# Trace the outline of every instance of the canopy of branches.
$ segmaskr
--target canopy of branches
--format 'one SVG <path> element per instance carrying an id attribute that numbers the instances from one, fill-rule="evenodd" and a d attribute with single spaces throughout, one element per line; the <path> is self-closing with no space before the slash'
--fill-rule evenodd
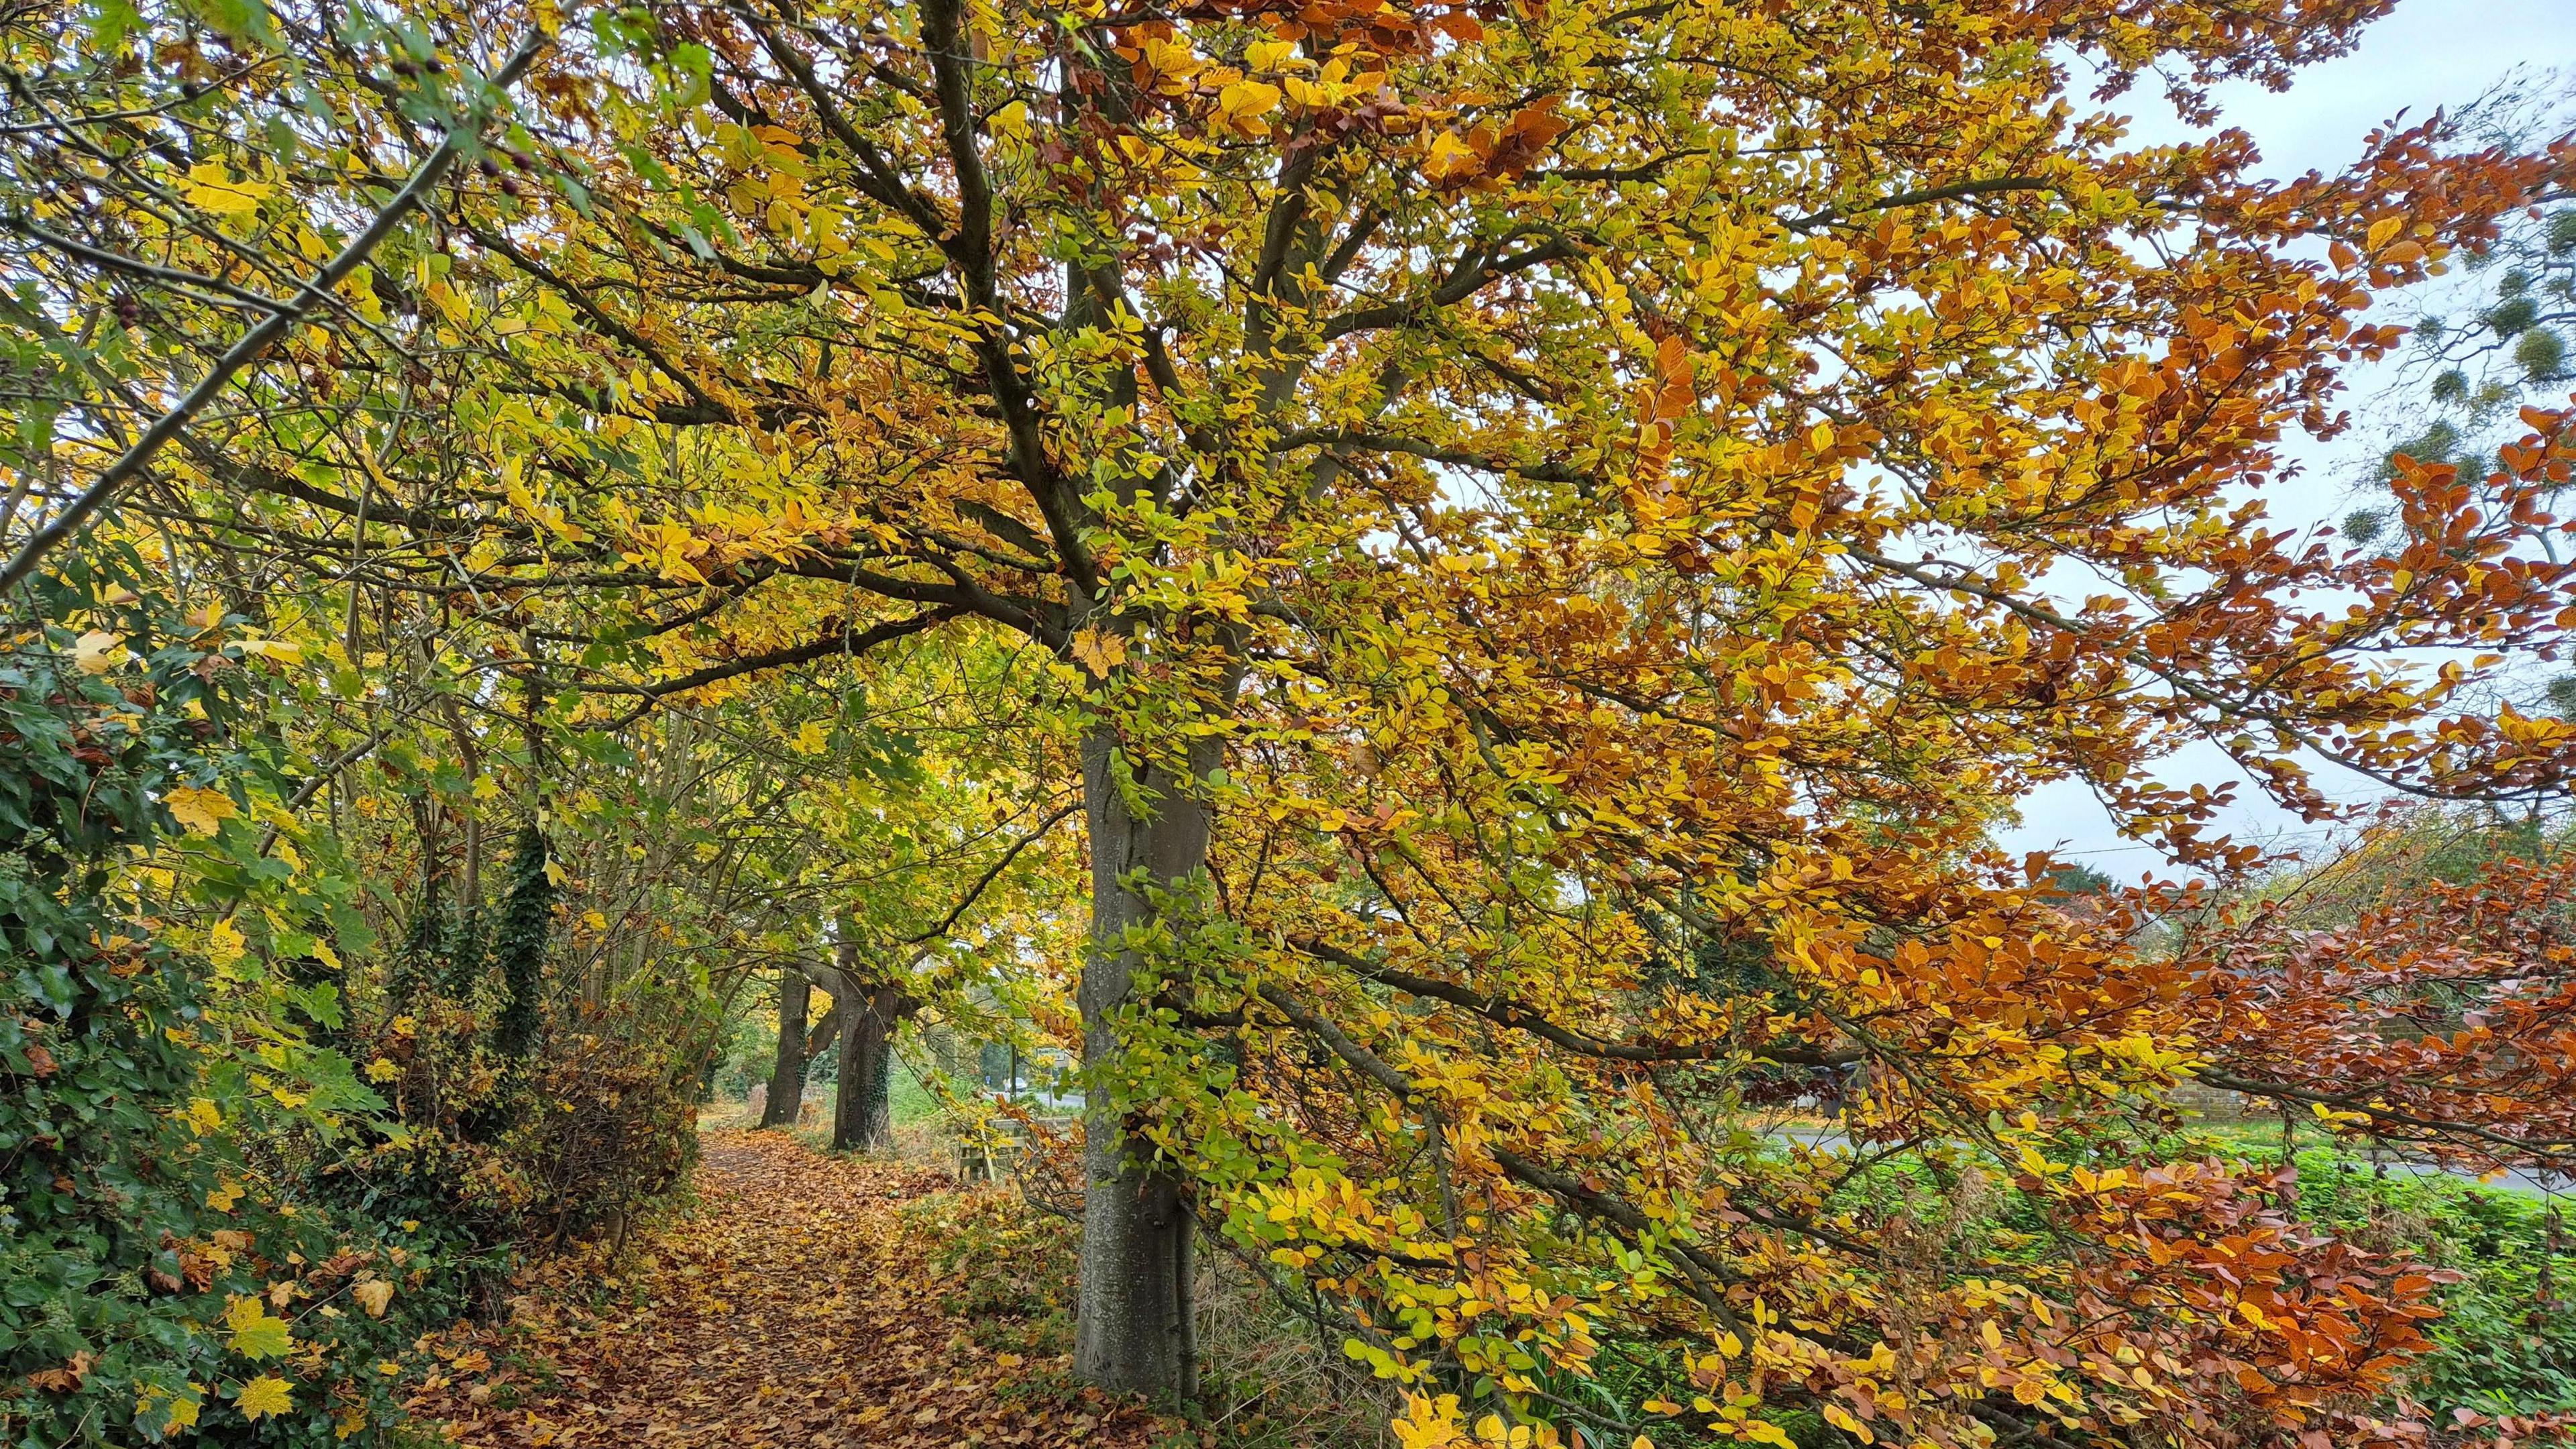
<path id="1" fill-rule="evenodd" d="M 357 1346 L 237 1372 L 260 1302 L 393 1278 L 400 1239 L 286 1257 L 300 1203 L 381 1237 L 387 1207 L 453 1227 L 457 1255 L 612 1231 L 685 1169 L 687 1110 L 736 1022 L 782 972 L 819 980 L 838 1009 L 1079 1058 L 1081 1108 L 1049 1192 L 1082 1218 L 1076 1374 L 1106 1389 L 1189 1398 L 1191 1244 L 1248 1262 L 1403 1394 L 1405 1443 L 1649 1442 L 2418 1445 L 2434 1414 L 2414 1388 L 2442 1275 L 2301 1216 L 2295 1180 L 2175 1148 L 2180 1085 L 2218 1086 L 2366 1140 L 2475 1170 L 2576 1159 L 2576 973 L 2562 850 L 2474 875 L 2389 871 L 2307 913 L 2247 885 L 2280 863 L 2220 830 L 2233 790 L 2158 767 L 2211 746 L 2278 806 L 2333 823 L 2353 789 L 2540 822 L 2565 801 L 2576 724 L 2500 701 L 2576 624 L 2565 534 L 2576 412 L 2523 407 L 2491 456 L 2396 456 L 2386 506 L 2351 537 L 2271 521 L 2291 434 L 2336 435 L 2346 372 L 2401 345 L 2373 305 L 2500 245 L 2555 259 L 2576 146 L 2391 125 L 2342 173 L 2271 181 L 2208 98 L 2345 52 L 2378 0 L 1224 0 L 1160 9 L 1053 0 L 661 0 L 594 10 L 541 1 L 67 0 L 15 10 L 0 31 L 7 509 L 9 949 L 0 1209 L 65 1312 L 0 1331 L 1 1421 L 41 1442 L 282 1425 L 287 1394 L 381 1420 Z M 2123 889 L 1993 843 L 2030 789 L 2075 780 L 2189 884 Z M 1851 1152 L 1766 1135 L 1781 1103 L 1824 1097 Z M 2136 146 L 2119 107 L 2174 106 L 2203 139 Z"/>

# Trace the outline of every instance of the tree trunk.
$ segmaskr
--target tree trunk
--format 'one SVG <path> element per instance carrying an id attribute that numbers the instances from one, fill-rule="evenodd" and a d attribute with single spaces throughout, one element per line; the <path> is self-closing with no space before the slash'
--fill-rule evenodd
<path id="1" fill-rule="evenodd" d="M 761 1127 L 792 1127 L 797 1119 L 807 1067 L 805 1034 L 811 989 L 810 980 L 800 968 L 788 967 L 781 971 L 778 1040 L 766 1106 L 761 1121 Z"/>
<path id="2" fill-rule="evenodd" d="M 892 1146 L 889 1103 L 891 1044 L 894 1019 L 878 998 L 892 994 L 890 987 L 868 990 L 860 1009 L 847 1014 L 841 1042 L 840 1077 L 837 1090 L 833 1147 L 847 1151 L 876 1151 Z"/>
<path id="3" fill-rule="evenodd" d="M 1084 1163 L 1086 1179 L 1079 1270 L 1075 1374 L 1081 1381 L 1114 1392 L 1135 1392 L 1181 1404 L 1194 1396 L 1190 1259 L 1194 1223 L 1179 1175 L 1152 1163 L 1150 1146 L 1133 1136 L 1112 1102 L 1109 1080 L 1122 1047 L 1117 1021 L 1135 986 L 1141 957 L 1126 942 L 1127 932 L 1157 919 L 1149 888 L 1184 889 L 1204 871 L 1212 823 L 1206 802 L 1184 793 L 1165 770 L 1150 770 L 1143 781 L 1151 817 L 1139 813 L 1119 787 L 1132 770 L 1117 754 L 1115 737 L 1103 728 L 1084 742 L 1084 784 L 1093 878 L 1091 943 L 1078 993 L 1087 1074 Z M 1218 764 L 1219 741 L 1207 740 L 1192 750 L 1191 771 L 1202 778 Z"/>
<path id="4" fill-rule="evenodd" d="M 899 1023 L 917 1009 L 918 1003 L 893 983 L 862 980 L 856 971 L 856 943 L 845 938 L 836 948 L 835 1012 L 842 1020 L 832 1147 L 845 1151 L 877 1151 L 892 1147 L 890 1085 L 893 1035 Z"/>

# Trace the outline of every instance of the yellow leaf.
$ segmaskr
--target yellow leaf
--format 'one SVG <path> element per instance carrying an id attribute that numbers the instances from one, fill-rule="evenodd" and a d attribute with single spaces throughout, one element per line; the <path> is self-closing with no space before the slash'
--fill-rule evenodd
<path id="1" fill-rule="evenodd" d="M 1127 650 L 1127 639 L 1122 635 L 1085 630 L 1074 638 L 1070 652 L 1096 677 L 1105 678 L 1124 660 Z"/>
<path id="2" fill-rule="evenodd" d="M 1821 1406 L 1822 1416 L 1832 1425 L 1857 1438 L 1865 1445 L 1874 1443 L 1874 1434 L 1849 1412 L 1836 1404 L 1827 1403 Z"/>
<path id="3" fill-rule="evenodd" d="M 229 1345 L 232 1351 L 257 1359 L 283 1356 L 294 1348 L 294 1343 L 287 1322 L 269 1314 L 263 1301 L 254 1295 L 235 1300 L 227 1312 L 225 1322 L 231 1330 Z"/>
<path id="4" fill-rule="evenodd" d="M 221 821 L 237 817 L 238 810 L 230 797 L 221 791 L 195 786 L 177 786 L 168 791 L 164 800 L 173 817 L 193 835 L 211 835 L 217 832 Z"/>
<path id="5" fill-rule="evenodd" d="M 369 1063 L 365 1071 L 369 1080 L 377 1082 L 389 1081 L 399 1075 L 399 1070 L 389 1059 L 378 1057 Z"/>
<path id="6" fill-rule="evenodd" d="M 1014 140 L 1025 141 L 1030 134 L 1027 108 L 1024 102 L 1016 100 L 987 116 L 987 127 L 993 134 Z"/>
<path id="7" fill-rule="evenodd" d="M 1255 42 L 1248 46 L 1245 55 L 1245 64 L 1248 69 L 1261 72 L 1278 72 L 1293 65 L 1311 67 L 1312 63 L 1299 56 L 1297 41 L 1273 39 Z"/>
<path id="8" fill-rule="evenodd" d="M 190 169 L 183 194 L 189 204 L 219 215 L 236 215 L 251 212 L 272 189 L 264 183 L 231 177 L 221 161 L 208 161 Z"/>
<path id="9" fill-rule="evenodd" d="M 221 1127 L 223 1120 L 219 1106 L 209 1098 L 199 1097 L 192 1099 L 183 1118 L 195 1134 L 201 1136 Z"/>
<path id="10" fill-rule="evenodd" d="M 1220 114 L 1227 122 L 1239 125 L 1252 121 L 1274 109 L 1280 102 L 1283 93 L 1276 87 L 1259 81 L 1243 80 L 1224 85 L 1219 95 Z"/>
<path id="11" fill-rule="evenodd" d="M 206 1199 L 207 1207 L 219 1212 L 228 1212 L 244 1194 L 244 1189 L 237 1184 L 228 1183 L 209 1191 Z"/>
<path id="12" fill-rule="evenodd" d="M 236 641 L 244 656 L 273 658 L 284 664 L 297 664 L 303 661 L 303 646 L 299 643 L 282 640 L 254 638 Z"/>
<path id="13" fill-rule="evenodd" d="M 246 1382 L 235 1396 L 236 1406 L 247 1420 L 255 1420 L 261 1417 L 285 1414 L 292 1408 L 290 1386 L 285 1380 L 269 1375 L 263 1375 Z"/>
<path id="14" fill-rule="evenodd" d="M 1401 1449 L 1441 1449 L 1446 1446 L 1469 1442 L 1459 1422 L 1459 1403 L 1456 1395 L 1444 1394 L 1432 1399 L 1417 1394 L 1407 1396 L 1406 1413 L 1390 1423 Z"/>
<path id="15" fill-rule="evenodd" d="M 246 937 L 229 919 L 215 923 L 207 932 L 206 954 L 209 961 L 219 968 L 230 967 L 243 959 L 247 952 Z"/>
<path id="16" fill-rule="evenodd" d="M 1481 165 L 1481 159 L 1472 147 L 1454 132 L 1444 131 L 1434 139 L 1421 165 L 1423 175 L 1436 184 L 1473 173 Z"/>
<path id="17" fill-rule="evenodd" d="M 93 630 L 81 635 L 74 645 L 73 654 L 75 665 L 81 672 L 92 675 L 102 675 L 124 663 L 131 655 L 123 646 L 121 636 L 109 632 Z"/>
<path id="18" fill-rule="evenodd" d="M 389 1280 L 371 1279 L 355 1284 L 352 1289 L 352 1295 L 371 1318 L 383 1318 L 395 1288 Z"/>

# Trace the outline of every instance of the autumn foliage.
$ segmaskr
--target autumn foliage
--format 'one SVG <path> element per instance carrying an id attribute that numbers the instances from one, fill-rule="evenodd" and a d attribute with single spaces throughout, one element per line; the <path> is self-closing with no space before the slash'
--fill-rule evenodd
<path id="1" fill-rule="evenodd" d="M 50 433 L 7 466 L 108 477 L 234 322 L 358 237 L 371 259 L 140 472 L 98 537 L 167 536 L 326 675 L 271 707 L 298 779 L 237 802 L 347 870 L 482 909 L 488 843 L 522 831 L 520 927 L 546 944 L 446 1002 L 534 1142 L 575 1117 L 633 1137 L 574 1136 L 623 1216 L 678 1169 L 678 1100 L 753 973 L 789 969 L 1082 1061 L 1075 1375 L 1107 1393 L 1191 1397 L 1193 1253 L 1235 1257 L 1400 1395 L 1405 1445 L 1655 1442 L 2389 1446 L 2532 1427 L 2430 1413 L 2411 1393 L 2444 1275 L 2302 1217 L 2295 1180 L 2178 1144 L 2178 1088 L 2214 1085 L 2461 1166 L 2566 1167 L 2571 1156 L 2565 863 L 2409 893 L 2324 929 L 2247 903 L 2265 852 L 2220 830 L 2231 788 L 2174 777 L 2177 751 L 2213 748 L 2280 807 L 2337 821 L 2335 784 L 2536 815 L 2564 802 L 2576 725 L 2498 699 L 2576 623 L 2562 496 L 2576 461 L 2576 413 L 2534 407 L 2492 463 L 2394 459 L 2392 522 L 2365 542 L 2276 520 L 2294 430 L 2336 436 L 2347 372 L 2400 346 L 2376 304 L 2478 253 L 2567 184 L 2576 149 L 2471 149 L 2438 118 L 2373 132 L 2345 172 L 2271 180 L 2209 96 L 2346 52 L 2379 0 L 1767 0 L 1763 3 L 1232 1 L 1153 11 L 1042 3 L 643 4 L 594 14 L 493 0 L 362 22 L 279 3 L 207 33 L 180 12 L 67 12 L 13 42 L 39 98 L 106 114 L 102 141 L 60 121 L 8 176 Z M 2052 862 L 1992 843 L 2031 789 L 2067 781 L 2196 881 L 2071 900 Z M 279 973 L 353 931 L 318 887 L 244 870 L 225 909 L 169 922 L 182 944 Z M 436 1075 L 383 976 L 344 977 L 399 1096 Z M 618 1009 L 627 1034 L 544 1086 L 507 1064 Z M 1778 1136 L 1763 1107 L 1831 1091 L 1850 1153 Z M 2113 106 L 2172 105 L 2197 139 L 2139 146 Z M 498 1141 L 458 1101 L 416 1119 L 464 1157 Z M 433 183 L 388 200 L 388 155 Z M 290 80 L 233 58 L 293 54 Z"/>

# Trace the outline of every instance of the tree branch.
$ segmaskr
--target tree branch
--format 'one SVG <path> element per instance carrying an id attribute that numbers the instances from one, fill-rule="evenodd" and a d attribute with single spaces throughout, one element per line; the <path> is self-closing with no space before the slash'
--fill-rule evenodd
<path id="1" fill-rule="evenodd" d="M 50 550 L 72 535 L 124 485 L 142 473 L 162 448 L 247 367 L 353 273 L 478 139 L 489 110 L 479 103 L 454 125 L 365 229 L 286 300 L 235 342 L 177 404 L 152 423 L 94 482 L 33 535 L 0 572 L 0 592 L 6 592 L 30 575 Z M 486 81 L 485 98 L 497 96 L 517 81 L 544 47 L 543 35 L 530 35 Z"/>

